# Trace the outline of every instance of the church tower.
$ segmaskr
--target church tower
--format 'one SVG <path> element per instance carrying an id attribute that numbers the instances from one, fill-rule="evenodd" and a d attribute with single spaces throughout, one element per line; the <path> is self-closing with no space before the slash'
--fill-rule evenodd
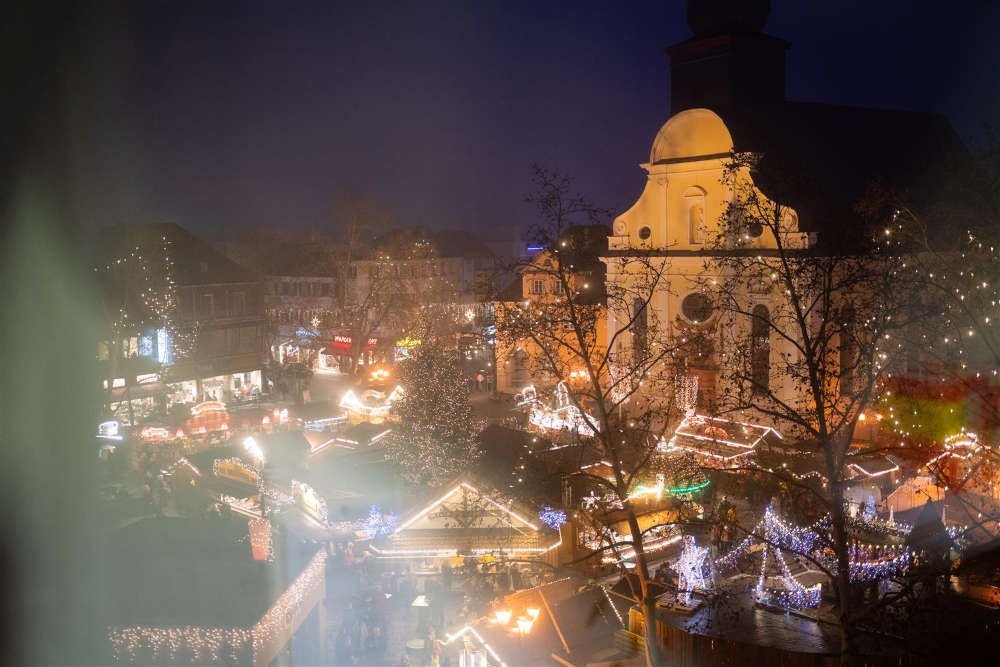
<path id="1" fill-rule="evenodd" d="M 667 51 L 671 59 L 671 115 L 693 108 L 710 108 L 728 121 L 746 115 L 756 115 L 783 103 L 785 91 L 785 52 L 790 45 L 787 41 L 762 33 L 770 12 L 770 0 L 688 0 L 687 21 L 693 33 L 693 38 L 669 47 Z"/>

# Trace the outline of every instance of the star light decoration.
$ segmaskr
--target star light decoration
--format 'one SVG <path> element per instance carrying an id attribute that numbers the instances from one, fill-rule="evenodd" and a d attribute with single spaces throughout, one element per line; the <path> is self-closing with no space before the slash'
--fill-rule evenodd
<path id="1" fill-rule="evenodd" d="M 703 570 L 705 562 L 708 556 L 709 548 L 697 546 L 693 536 L 688 535 L 683 537 L 683 551 L 675 567 L 679 573 L 678 582 L 678 588 L 682 596 L 683 604 L 690 605 L 691 593 L 695 590 L 707 590 L 706 581 Z"/>

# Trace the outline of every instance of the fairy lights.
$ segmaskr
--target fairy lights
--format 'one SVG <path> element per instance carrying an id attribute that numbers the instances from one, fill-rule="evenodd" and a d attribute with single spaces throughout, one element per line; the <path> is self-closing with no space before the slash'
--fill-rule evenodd
<path id="1" fill-rule="evenodd" d="M 321 549 L 293 582 L 272 605 L 252 628 L 180 626 L 170 627 L 154 627 L 142 626 L 109 628 L 108 636 L 116 663 L 139 664 L 157 664 L 177 661 L 180 657 L 190 664 L 257 664 L 261 661 L 269 662 L 273 657 L 270 653 L 280 648 L 275 641 L 283 637 L 286 641 L 316 603 L 322 599 L 325 592 L 325 567 L 327 556 L 325 549 Z"/>
<path id="2" fill-rule="evenodd" d="M 387 416 L 391 409 L 393 401 L 397 400 L 403 393 L 402 387 L 396 386 L 388 396 L 381 400 L 370 395 L 367 403 L 363 401 L 355 394 L 353 390 L 348 390 L 342 397 L 339 403 L 339 406 L 350 412 L 363 417 L 378 417 L 383 418 Z"/>
<path id="3" fill-rule="evenodd" d="M 537 393 L 532 385 L 527 387 L 520 394 L 519 405 L 530 405 L 529 418 L 529 423 L 542 430 L 559 432 L 565 430 L 578 433 L 585 436 L 594 436 L 600 430 L 599 425 L 594 417 L 581 411 L 579 407 L 570 401 L 568 390 L 565 382 L 559 382 L 555 391 L 556 402 L 554 407 L 550 407 L 537 398 Z"/>
<path id="4" fill-rule="evenodd" d="M 469 634 L 473 635 L 477 640 L 489 653 L 499 665 L 499 667 L 508 667 L 495 651 L 472 626 L 466 625 L 455 633 L 448 635 L 443 643 L 448 644 L 457 639 Z"/>
<path id="5" fill-rule="evenodd" d="M 191 408 L 191 416 L 196 417 L 205 413 L 224 412 L 228 411 L 224 403 L 217 401 L 207 401 L 196 405 Z"/>
<path id="6" fill-rule="evenodd" d="M 259 471 L 255 468 L 237 457 L 215 459 L 213 463 L 213 472 L 217 477 L 250 485 L 260 489 L 263 485 L 263 481 Z"/>
<path id="7" fill-rule="evenodd" d="M 292 480 L 291 484 L 294 501 L 306 514 L 325 525 L 328 520 L 328 513 L 325 500 L 309 485 L 296 480 Z"/>

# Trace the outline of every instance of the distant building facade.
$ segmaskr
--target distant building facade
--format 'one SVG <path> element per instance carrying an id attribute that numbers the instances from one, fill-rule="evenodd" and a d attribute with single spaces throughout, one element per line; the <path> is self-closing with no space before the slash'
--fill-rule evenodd
<path id="1" fill-rule="evenodd" d="M 260 391 L 265 318 L 261 281 L 253 274 L 179 226 L 166 224 L 120 225 L 102 229 L 98 236 L 95 268 L 102 293 L 107 327 L 97 353 L 106 392 L 108 413 L 127 423 L 165 412 L 178 404 L 194 404 L 207 399 L 235 403 L 253 399 Z"/>
<path id="2" fill-rule="evenodd" d="M 535 250 L 530 260 L 523 263 L 516 276 L 500 294 L 498 301 L 494 303 L 497 336 L 496 351 L 496 386 L 498 392 L 511 395 L 519 393 L 529 384 L 554 385 L 556 379 L 543 372 L 549 363 L 541 358 L 542 352 L 528 340 L 522 339 L 512 344 L 512 337 L 505 335 L 507 311 L 514 305 L 529 302 L 549 302 L 563 298 L 563 290 L 554 272 L 554 257 L 550 248 Z M 606 347 L 605 267 L 598 259 L 604 248 L 609 230 L 605 225 L 574 226 L 567 229 L 562 238 L 572 237 L 573 256 L 570 262 L 574 268 L 569 275 L 570 288 L 579 293 L 579 302 L 599 305 L 594 334 L 598 343 L 595 355 L 603 354 Z M 586 379 L 585 370 L 582 366 L 569 371 L 570 378 Z M 574 349 L 579 347 L 575 340 L 567 344 Z M 568 351 L 565 360 L 570 363 Z"/>

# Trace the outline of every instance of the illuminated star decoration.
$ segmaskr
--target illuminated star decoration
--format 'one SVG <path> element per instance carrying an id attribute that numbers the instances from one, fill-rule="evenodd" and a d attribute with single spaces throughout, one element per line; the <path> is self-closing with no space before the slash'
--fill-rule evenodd
<path id="1" fill-rule="evenodd" d="M 685 605 L 690 603 L 691 592 L 696 589 L 704 590 L 707 588 L 703 571 L 704 564 L 709 551 L 708 547 L 697 547 L 694 536 L 683 536 L 684 545 L 682 553 L 675 567 L 679 573 L 678 588 L 684 595 L 683 601 Z"/>
<path id="2" fill-rule="evenodd" d="M 362 530 L 367 538 L 372 539 L 377 537 L 391 534 L 396 529 L 397 517 L 394 513 L 384 513 L 375 505 L 371 505 L 367 518 L 363 521 Z"/>
<path id="3" fill-rule="evenodd" d="M 311 320 L 311 324 L 313 329 L 317 329 L 318 328 L 320 323 L 320 319 L 316 316 L 314 316 Z"/>
<path id="4" fill-rule="evenodd" d="M 546 505 L 539 511 L 538 515 L 541 521 L 546 525 L 555 530 L 565 523 L 567 518 L 565 512 L 560 510 L 554 509 L 550 505 Z"/>

